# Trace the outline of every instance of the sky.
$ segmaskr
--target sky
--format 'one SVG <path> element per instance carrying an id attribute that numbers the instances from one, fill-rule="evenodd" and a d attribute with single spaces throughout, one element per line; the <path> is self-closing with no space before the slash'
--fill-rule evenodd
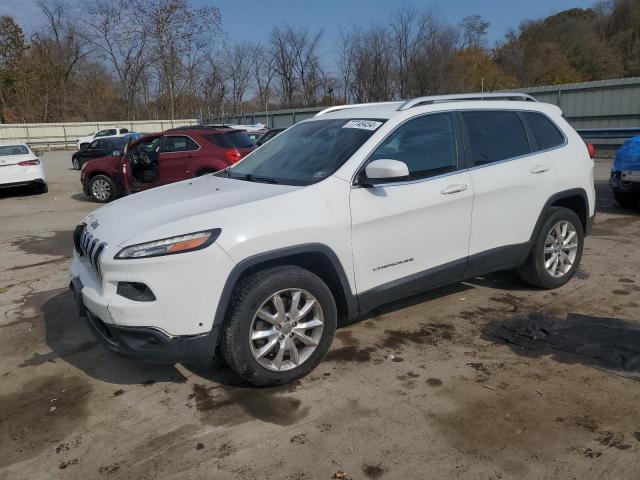
<path id="1" fill-rule="evenodd" d="M 314 30 L 324 29 L 320 53 L 325 62 L 335 61 L 340 28 L 347 29 L 352 26 L 365 26 L 372 23 L 384 24 L 391 13 L 401 6 L 410 6 L 419 9 L 432 9 L 451 24 L 458 24 L 465 15 L 479 14 L 490 23 L 488 34 L 489 46 L 501 39 L 510 28 L 515 28 L 524 20 L 540 18 L 574 7 L 586 8 L 593 5 L 594 0 L 412 0 L 391 1 L 387 0 L 190 0 L 194 6 L 215 5 L 221 9 L 223 31 L 229 40 L 267 41 L 272 27 L 286 23 L 296 27 L 306 26 Z M 14 17 L 29 34 L 35 32 L 41 19 L 36 0 L 0 0 L 0 15 L 8 14 Z M 81 7 L 87 0 L 66 0 L 69 4 Z"/>

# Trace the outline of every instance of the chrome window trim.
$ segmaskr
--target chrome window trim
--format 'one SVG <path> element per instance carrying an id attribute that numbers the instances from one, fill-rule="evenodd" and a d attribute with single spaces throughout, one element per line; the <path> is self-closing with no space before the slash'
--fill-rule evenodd
<path id="1" fill-rule="evenodd" d="M 351 188 L 377 188 L 387 186 L 397 186 L 418 183 L 433 180 L 452 175 L 464 172 L 468 172 L 509 162 L 522 159 L 527 157 L 560 149 L 568 145 L 568 139 L 564 132 L 546 113 L 535 110 L 522 109 L 488 108 L 476 108 L 441 110 L 416 115 L 406 119 L 400 123 L 373 147 L 355 171 L 351 180 Z M 357 177 L 369 161 L 371 156 L 380 145 L 392 134 L 407 122 L 420 117 L 441 113 L 462 113 L 469 111 L 499 111 L 537 113 L 542 115 L 548 119 L 560 132 L 564 140 L 562 144 L 549 148 L 502 160 L 481 165 L 475 165 L 471 167 L 465 168 L 431 177 L 394 182 L 374 184 L 370 186 L 366 187 L 357 183 Z M 466 155 L 462 152 L 463 162 Z M 458 138 L 456 138 L 456 145 L 458 148 Z M 523 124 L 526 130 L 528 126 Z M 460 154 L 458 160 L 460 164 Z"/>

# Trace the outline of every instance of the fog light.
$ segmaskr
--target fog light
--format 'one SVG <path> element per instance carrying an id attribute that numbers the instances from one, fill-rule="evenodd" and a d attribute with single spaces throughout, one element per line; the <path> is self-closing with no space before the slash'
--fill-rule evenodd
<path id="1" fill-rule="evenodd" d="M 117 288 L 117 294 L 133 301 L 149 302 L 157 300 L 155 296 L 148 286 L 143 283 L 135 282 L 119 282 Z"/>

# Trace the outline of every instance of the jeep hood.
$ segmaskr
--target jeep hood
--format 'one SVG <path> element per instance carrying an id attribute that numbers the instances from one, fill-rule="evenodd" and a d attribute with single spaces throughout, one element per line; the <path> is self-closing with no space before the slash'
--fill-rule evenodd
<path id="1" fill-rule="evenodd" d="M 180 182 L 134 194 L 115 201 L 93 212 L 83 220 L 92 235 L 112 246 L 119 246 L 131 239 L 147 231 L 189 218 L 207 214 L 215 215 L 216 211 L 254 202 L 293 191 L 303 187 L 252 182 L 218 177 L 214 175 L 206 175 L 195 179 Z M 197 228 L 202 229 L 218 227 L 212 219 Z M 191 232 L 175 231 L 175 236 Z"/>

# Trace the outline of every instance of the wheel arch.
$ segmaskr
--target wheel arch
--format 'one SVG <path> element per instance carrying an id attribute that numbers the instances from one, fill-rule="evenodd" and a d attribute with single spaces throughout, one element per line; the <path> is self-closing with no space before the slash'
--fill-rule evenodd
<path id="1" fill-rule="evenodd" d="M 546 213 L 550 207 L 565 207 L 575 212 L 578 216 L 582 224 L 584 235 L 588 236 L 591 226 L 591 220 L 589 216 L 589 205 L 587 193 L 583 188 L 575 188 L 556 193 L 551 196 L 546 202 L 539 215 L 530 239 L 530 243 L 532 244 L 544 222 Z"/>
<path id="2" fill-rule="evenodd" d="M 327 285 L 334 296 L 338 310 L 338 318 L 342 319 L 354 315 L 357 311 L 357 303 L 356 296 L 352 291 L 346 274 L 335 252 L 328 246 L 321 244 L 307 244 L 288 247 L 255 255 L 240 262 L 232 269 L 223 288 L 214 317 L 213 330 L 219 331 L 227 313 L 232 293 L 240 280 L 248 275 L 271 267 L 283 265 L 295 265 L 310 271 L 320 277 Z"/>

